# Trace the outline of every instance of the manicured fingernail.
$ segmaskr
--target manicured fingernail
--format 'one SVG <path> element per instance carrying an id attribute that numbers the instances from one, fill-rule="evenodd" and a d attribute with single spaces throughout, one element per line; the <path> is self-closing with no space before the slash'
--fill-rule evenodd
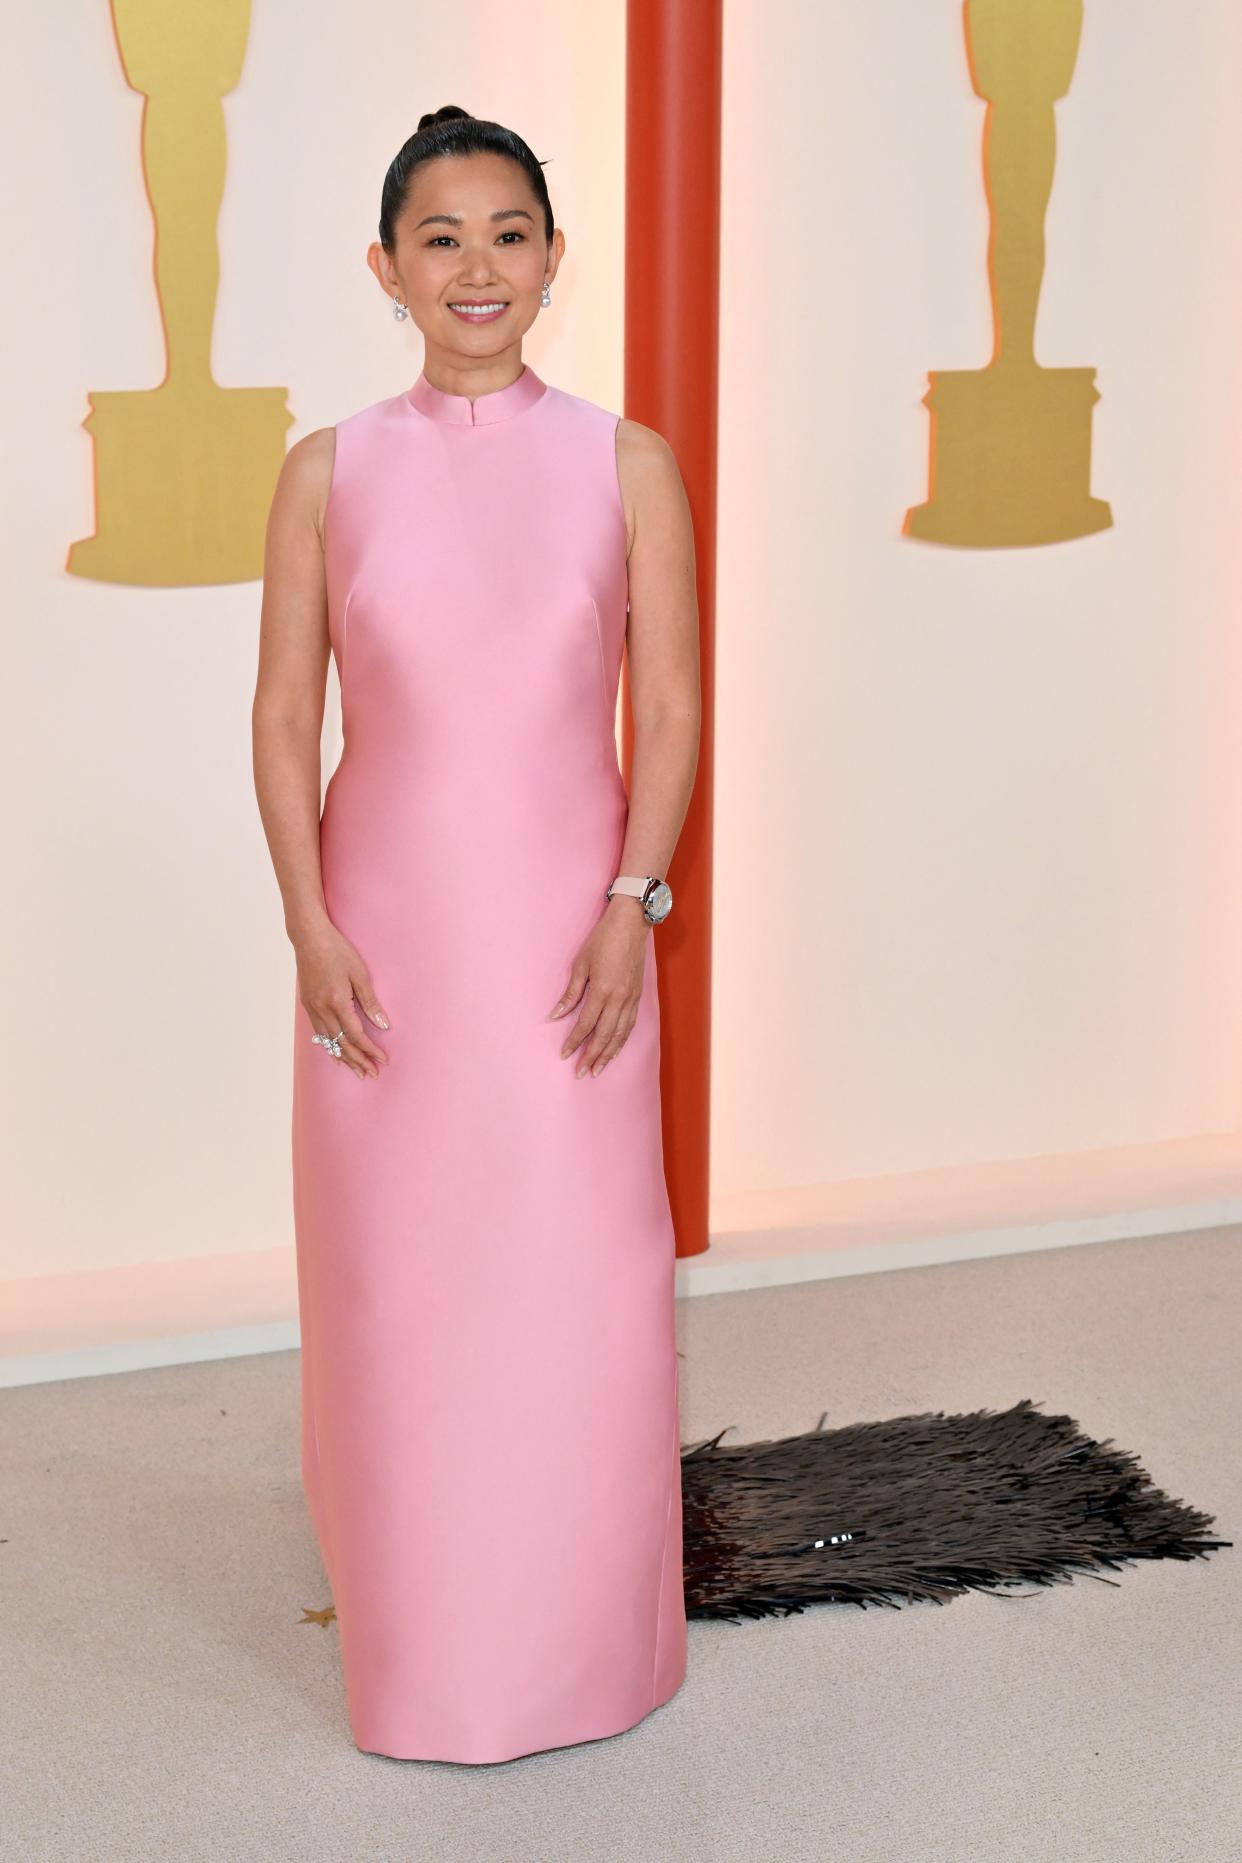
<path id="1" fill-rule="evenodd" d="M 602 1070 L 604 1063 L 599 1061 L 592 1070 L 592 1075 L 598 1075 Z"/>
<path id="2" fill-rule="evenodd" d="M 564 1003 L 559 1001 L 550 1014 L 551 1019 L 553 1019 L 561 1014 L 564 1008 Z"/>
<path id="3" fill-rule="evenodd" d="M 378 1025 L 387 1030 L 390 1026 L 387 1017 L 381 1012 L 377 1013 L 375 1018 Z"/>

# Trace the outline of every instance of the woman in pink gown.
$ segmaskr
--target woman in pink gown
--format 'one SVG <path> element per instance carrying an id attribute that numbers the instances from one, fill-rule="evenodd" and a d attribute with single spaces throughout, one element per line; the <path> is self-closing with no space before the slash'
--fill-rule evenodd
<path id="1" fill-rule="evenodd" d="M 350 1729 L 361 1750 L 399 1757 L 486 1763 L 624 1731 L 677 1692 L 686 1660 L 672 1219 L 662 1165 L 656 929 L 671 900 L 665 876 L 690 797 L 698 751 L 699 685 L 691 521 L 676 462 L 661 436 L 543 380 L 521 357 L 521 337 L 547 302 L 563 248 L 539 165 L 520 137 L 451 107 L 424 118 L 389 170 L 371 266 L 401 322 L 408 313 L 424 335 L 424 367 L 413 384 L 291 448 L 270 517 L 255 732 L 256 788 L 297 961 L 293 1064 L 293 1188 L 302 1348 L 302 1476 L 335 1607 Z M 320 808 L 318 744 L 329 652 L 339 674 L 345 747 Z M 621 660 L 628 639 L 636 731 L 632 796 L 618 769 L 615 723 Z"/>

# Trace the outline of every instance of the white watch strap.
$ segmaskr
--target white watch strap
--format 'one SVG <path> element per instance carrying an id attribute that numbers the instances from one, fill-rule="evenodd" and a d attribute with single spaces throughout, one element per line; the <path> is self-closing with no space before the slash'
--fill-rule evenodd
<path id="1" fill-rule="evenodd" d="M 641 877 L 622 875 L 613 880 L 609 893 L 620 893 L 642 898 L 655 876 L 645 876 Z"/>

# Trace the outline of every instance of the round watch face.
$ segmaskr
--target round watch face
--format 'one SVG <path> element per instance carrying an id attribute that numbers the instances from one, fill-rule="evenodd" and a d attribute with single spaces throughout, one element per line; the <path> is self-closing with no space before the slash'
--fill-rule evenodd
<path id="1" fill-rule="evenodd" d="M 672 904 L 672 891 L 666 882 L 661 881 L 647 895 L 644 904 L 645 914 L 651 922 L 658 923 L 664 920 L 669 914 Z"/>

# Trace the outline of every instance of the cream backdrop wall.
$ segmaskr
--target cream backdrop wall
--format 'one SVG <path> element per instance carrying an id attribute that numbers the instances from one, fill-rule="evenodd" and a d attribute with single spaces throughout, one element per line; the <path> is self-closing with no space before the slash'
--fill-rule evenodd
<path id="1" fill-rule="evenodd" d="M 1144 1144 L 1242 1128 L 1242 421 L 1242 222 L 1228 203 L 1242 168 L 1242 18 L 1231 1 L 1089 0 L 1072 91 L 1057 107 L 1058 144 L 1035 353 L 1042 364 L 1096 366 L 1092 491 L 1112 502 L 1114 527 L 1076 542 L 1013 551 L 948 549 L 899 536 L 904 510 L 927 497 L 926 370 L 983 366 L 992 348 L 980 147 L 985 106 L 968 84 L 959 0 L 833 0 L 832 5 L 726 7 L 717 825 L 714 938 L 714 1188 L 720 1195 Z"/>
<path id="2" fill-rule="evenodd" d="M 1242 960 L 1239 594 L 1242 223 L 1229 207 L 1242 165 L 1242 25 L 1230 0 L 1090 0 L 1072 91 L 1060 105 L 1039 360 L 1098 368 L 1092 489 L 1113 503 L 1114 528 L 1076 543 L 1017 551 L 954 551 L 901 538 L 902 513 L 927 495 L 927 369 L 983 365 L 990 345 L 980 144 L 984 107 L 968 85 L 958 0 L 740 0 L 726 6 L 714 971 L 713 1190 L 720 1208 L 795 1187 L 1148 1144 L 1242 1129 Z M 93 527 L 86 391 L 156 383 L 162 364 L 138 146 L 141 99 L 125 88 L 103 3 L 11 26 L 5 169 L 15 190 L 6 298 L 7 754 L 6 1231 L 0 1278 L 227 1255 L 242 1258 L 289 1244 L 288 1130 L 292 963 L 252 793 L 248 742 L 260 585 L 162 591 L 93 585 L 63 573 L 66 547 Z M 270 0 L 255 8 L 242 84 L 226 101 L 230 153 L 214 365 L 222 383 L 287 384 L 298 435 L 408 384 L 421 362 L 417 335 L 395 326 L 363 261 L 386 164 L 421 112 L 450 100 L 515 123 L 543 156 L 567 258 L 527 356 L 551 380 L 617 408 L 622 398 L 623 5 L 417 8 L 375 0 L 347 9 Z M 338 747 L 330 705 L 324 777 Z"/>
<path id="3" fill-rule="evenodd" d="M 5 521 L 8 531 L 6 648 L 5 813 L 7 1038 L 18 1061 L 5 1071 L 6 1218 L 0 1277 L 265 1248 L 291 1241 L 288 1141 L 294 967 L 253 795 L 249 741 L 261 584 L 163 591 L 89 583 L 63 573 L 67 545 L 94 528 L 90 439 L 80 428 L 90 388 L 155 386 L 164 369 L 139 144 L 142 99 L 124 85 L 105 0 L 78 0 L 71 14 L 30 14 L 10 28 L 4 164 L 13 197 L 6 317 Z M 254 6 L 242 84 L 225 100 L 230 162 L 220 225 L 222 276 L 213 365 L 222 384 L 287 384 L 295 438 L 409 384 L 421 365 L 421 339 L 396 322 L 365 262 L 386 167 L 423 112 L 449 102 L 514 123 L 542 159 L 568 248 L 552 299 L 524 352 L 545 377 L 611 406 L 621 405 L 624 17 L 621 4 L 584 8 L 549 0 L 515 9 L 485 1 L 463 12 L 377 0 L 349 8 L 266 0 Z M 325 729 L 324 781 L 340 749 L 333 689 Z"/>

